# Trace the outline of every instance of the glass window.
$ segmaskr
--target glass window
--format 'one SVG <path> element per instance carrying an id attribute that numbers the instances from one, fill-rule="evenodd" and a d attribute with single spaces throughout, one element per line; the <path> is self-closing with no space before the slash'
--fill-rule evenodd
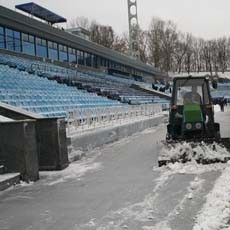
<path id="1" fill-rule="evenodd" d="M 18 52 L 21 52 L 21 33 L 17 31 L 15 31 L 13 32 L 14 40 L 14 50 Z"/>
<path id="2" fill-rule="evenodd" d="M 96 55 L 92 55 L 92 66 L 95 68 L 97 68 L 97 59 Z"/>
<path id="3" fill-rule="evenodd" d="M 14 42 L 14 50 L 18 52 L 21 52 L 21 40 L 20 39 L 16 39 L 15 37 Z"/>
<path id="4" fill-rule="evenodd" d="M 20 36 L 21 38 L 21 33 L 17 31 L 11 30 L 13 29 L 6 28 L 6 36 L 5 40 L 6 44 L 6 48 L 9 50 L 18 51 L 16 52 L 21 52 L 21 41 Z"/>
<path id="5" fill-rule="evenodd" d="M 47 46 L 47 41 L 44 39 L 42 39 L 42 44 L 43 46 Z"/>
<path id="6" fill-rule="evenodd" d="M 49 41 L 48 42 L 48 48 L 53 48 L 53 43 Z"/>
<path id="7" fill-rule="evenodd" d="M 17 31 L 14 31 L 14 38 L 18 39 L 22 39 L 20 37 L 21 33 Z"/>
<path id="8" fill-rule="evenodd" d="M 34 43 L 34 36 L 30 35 L 29 36 L 29 41 L 30 43 Z"/>
<path id="9" fill-rule="evenodd" d="M 91 54 L 87 53 L 85 53 L 85 58 L 87 67 L 88 66 L 92 66 L 92 62 L 90 61 L 92 61 L 91 56 Z"/>
<path id="10" fill-rule="evenodd" d="M 36 40 L 36 44 L 38 45 L 42 45 L 42 39 L 37 37 Z"/>
<path id="11" fill-rule="evenodd" d="M 47 58 L 47 48 L 46 41 L 45 39 L 37 38 L 36 39 L 36 56 L 43 57 Z"/>
<path id="12" fill-rule="evenodd" d="M 77 58 L 78 64 L 83 65 L 85 65 L 84 52 L 82 51 L 77 51 Z"/>
<path id="13" fill-rule="evenodd" d="M 58 60 L 58 56 L 57 43 L 49 41 L 48 42 L 48 57 L 53 60 Z"/>
<path id="14" fill-rule="evenodd" d="M 8 50 L 14 50 L 14 41 L 13 34 L 13 30 L 6 28 L 6 46 Z"/>
<path id="15" fill-rule="evenodd" d="M 13 30 L 6 28 L 6 35 L 12 37 L 13 37 Z"/>
<path id="16" fill-rule="evenodd" d="M 4 50 L 5 46 L 5 39 L 4 35 L 1 35 L 0 33 L 0 48 L 3 48 Z"/>
<path id="17" fill-rule="evenodd" d="M 0 34 L 3 35 L 4 33 L 4 29 L 1 25 L 0 27 Z"/>
<path id="18" fill-rule="evenodd" d="M 54 43 L 53 41 L 53 48 L 56 49 L 57 49 L 57 43 Z"/>
<path id="19" fill-rule="evenodd" d="M 22 33 L 22 41 L 29 41 L 29 35 L 24 33 Z"/>
<path id="20" fill-rule="evenodd" d="M 198 79 L 193 80 L 195 79 L 186 80 L 182 79 L 180 80 L 178 80 L 176 84 L 176 94 L 173 103 L 177 105 L 183 105 L 188 103 L 193 104 L 209 104 L 209 99 L 208 95 L 207 84 L 206 85 L 203 79 L 196 80 Z"/>
<path id="21" fill-rule="evenodd" d="M 68 48 L 69 62 L 73 63 L 77 63 L 76 54 L 76 50 L 72 48 Z"/>
<path id="22" fill-rule="evenodd" d="M 1 25 L 0 28 L 0 48 L 4 49 L 5 47 L 5 42 L 4 29 Z"/>
<path id="23" fill-rule="evenodd" d="M 67 62 L 68 61 L 67 48 L 66 46 L 59 44 L 59 60 L 62 61 Z"/>
<path id="24" fill-rule="evenodd" d="M 34 36 L 22 33 L 22 49 L 23 53 L 25 53 L 31 55 L 35 55 L 35 49 Z"/>

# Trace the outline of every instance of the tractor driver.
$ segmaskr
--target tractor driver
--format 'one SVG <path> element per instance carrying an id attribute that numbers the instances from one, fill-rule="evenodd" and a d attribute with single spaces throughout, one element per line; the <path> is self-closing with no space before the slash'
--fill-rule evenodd
<path id="1" fill-rule="evenodd" d="M 201 104 L 201 97 L 199 93 L 197 91 L 197 86 L 192 86 L 192 90 L 186 93 L 185 94 L 183 98 L 183 103 L 186 104 Z"/>

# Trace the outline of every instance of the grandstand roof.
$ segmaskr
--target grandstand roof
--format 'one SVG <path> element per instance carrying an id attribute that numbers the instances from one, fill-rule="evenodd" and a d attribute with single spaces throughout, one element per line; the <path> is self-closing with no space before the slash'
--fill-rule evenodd
<path id="1" fill-rule="evenodd" d="M 17 5 L 14 7 L 28 13 L 36 17 L 44 20 L 52 24 L 58 23 L 67 22 L 66 18 L 60 16 L 39 5 L 35 3 L 31 2 L 28 3 Z"/>

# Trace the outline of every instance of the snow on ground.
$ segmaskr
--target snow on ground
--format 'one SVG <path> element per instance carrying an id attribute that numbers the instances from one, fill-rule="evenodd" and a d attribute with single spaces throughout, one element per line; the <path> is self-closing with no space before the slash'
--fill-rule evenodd
<path id="1" fill-rule="evenodd" d="M 135 222 L 146 222 L 150 221 L 155 218 L 154 217 L 154 203 L 160 194 L 159 195 L 159 190 L 164 186 L 168 179 L 168 178 L 170 176 L 167 172 L 166 174 L 162 174 L 156 181 L 156 185 L 152 193 L 147 195 L 143 201 L 136 203 L 132 204 L 128 206 L 115 211 L 110 212 L 99 220 L 91 219 L 88 223 L 81 225 L 76 225 L 75 228 L 77 230 L 88 230 L 92 229 L 103 230 L 117 230 L 128 229 L 127 222 L 131 221 L 132 223 Z M 143 226 L 143 228 L 148 229 L 148 226 Z M 166 229 L 160 228 L 158 229 L 165 230 L 169 230 L 171 229 Z"/>
<path id="2" fill-rule="evenodd" d="M 192 166 L 188 164 L 182 164 L 178 163 L 173 165 L 168 165 L 167 167 L 157 168 L 159 167 L 153 168 L 153 171 L 160 172 L 160 175 L 154 182 L 155 185 L 153 191 L 145 197 L 143 201 L 129 205 L 128 206 L 115 211 L 111 211 L 99 220 L 91 219 L 88 223 L 81 225 L 76 225 L 75 228 L 77 230 L 88 230 L 93 229 L 102 230 L 117 230 L 128 229 L 127 223 L 142 223 L 142 230 L 171 230 L 169 222 L 182 212 L 185 205 L 186 201 L 192 200 L 194 196 L 199 194 L 202 188 L 204 181 L 203 179 L 199 177 L 199 174 L 210 171 L 217 171 L 221 170 L 225 167 L 224 164 L 218 164 L 207 167 L 205 166 L 201 171 L 201 166 L 193 162 L 194 165 Z M 164 220 L 160 222 L 153 226 L 148 226 L 145 224 L 146 222 L 151 223 L 151 221 L 155 219 L 155 215 L 158 211 L 156 208 L 156 203 L 161 195 L 161 190 L 168 182 L 170 178 L 174 175 L 181 174 L 192 174 L 197 175 L 190 183 L 187 189 L 187 192 L 184 196 L 173 209 L 172 211 L 168 213 Z M 196 169 L 200 167 L 200 171 Z"/>
<path id="3" fill-rule="evenodd" d="M 214 105 L 214 112 L 220 112 L 221 110 L 219 105 Z"/>
<path id="4" fill-rule="evenodd" d="M 170 230 L 172 229 L 168 226 L 167 222 L 162 222 L 160 223 L 156 224 L 158 225 L 152 226 L 143 226 L 142 229 L 145 230 Z"/>
<path id="5" fill-rule="evenodd" d="M 49 185 L 50 186 L 60 183 L 62 183 L 68 180 L 73 179 L 81 180 L 81 176 L 82 177 L 88 172 L 92 172 L 97 171 L 102 169 L 102 164 L 99 162 L 95 162 L 95 160 L 98 156 L 101 153 L 98 153 L 91 157 L 78 162 L 74 162 L 70 164 L 67 168 L 61 171 L 46 171 L 40 172 L 40 176 L 42 180 L 43 180 L 45 185 Z"/>
<path id="6" fill-rule="evenodd" d="M 210 144 L 205 144 L 204 142 L 198 143 L 192 143 L 182 142 L 184 143 L 180 143 L 170 144 L 168 145 L 163 147 L 162 150 L 159 155 L 159 160 L 168 160 L 172 162 L 197 161 L 207 161 L 214 160 L 223 162 L 227 160 L 226 159 L 230 158 L 230 152 L 228 152 L 226 148 L 223 147 L 216 143 Z"/>
<path id="7" fill-rule="evenodd" d="M 230 229 L 230 161 L 226 164 L 218 164 L 204 165 L 198 164 L 193 160 L 185 164 L 179 163 L 178 162 L 174 164 L 170 163 L 162 168 L 154 169 L 162 171 L 165 175 L 176 174 L 174 173 L 183 174 L 202 174 L 206 172 L 217 171 L 222 171 L 222 174 L 219 178 L 215 183 L 213 190 L 207 195 L 207 199 L 205 204 L 199 214 L 196 220 L 196 223 L 193 230 L 211 230 Z M 216 153 L 222 155 L 226 154 L 226 150 L 218 145 L 218 151 L 212 151 L 207 145 L 203 148 L 199 148 L 195 150 L 201 154 L 205 154 L 206 156 L 209 154 L 216 157 Z M 202 185 L 202 182 L 197 178 L 190 185 L 190 191 L 187 195 L 188 200 L 193 198 L 193 190 Z M 176 154 L 178 151 L 178 147 L 170 152 L 172 154 Z M 186 147 L 189 147 L 185 144 L 182 144 Z M 161 229 L 167 229 L 166 227 Z M 188 149 L 191 150 L 190 146 Z M 159 229 L 157 228 L 151 228 L 154 229 Z"/>
<path id="8" fill-rule="evenodd" d="M 196 222 L 197 222 L 193 229 L 194 230 L 211 230 L 230 229 L 230 163 L 228 163 L 228 166 L 216 182 L 212 191 L 208 194 L 206 203 L 203 207 L 200 213 L 197 218 Z"/>
<path id="9" fill-rule="evenodd" d="M 193 181 L 191 181 L 189 186 L 187 189 L 187 193 L 181 200 L 174 208 L 171 212 L 169 212 L 163 221 L 156 224 L 157 225 L 151 226 L 144 226 L 143 229 L 150 230 L 171 230 L 169 222 L 173 220 L 175 218 L 180 215 L 181 211 L 182 213 L 187 200 L 192 200 L 195 195 L 198 195 L 202 188 L 204 182 L 205 181 L 197 176 Z M 177 171 L 172 170 L 170 174 L 177 174 Z M 195 173 L 194 170 L 193 173 Z M 187 173 L 190 174 L 190 172 Z"/>

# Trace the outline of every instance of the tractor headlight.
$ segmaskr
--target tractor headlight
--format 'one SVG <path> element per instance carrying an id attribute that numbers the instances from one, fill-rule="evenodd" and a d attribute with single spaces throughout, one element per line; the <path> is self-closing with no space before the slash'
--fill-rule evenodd
<path id="1" fill-rule="evenodd" d="M 191 130 L 192 128 L 192 124 L 191 123 L 187 123 L 185 127 L 186 127 L 187 130 Z"/>
<path id="2" fill-rule="evenodd" d="M 201 129 L 202 128 L 202 124 L 200 123 L 196 123 L 195 126 L 196 129 Z"/>

